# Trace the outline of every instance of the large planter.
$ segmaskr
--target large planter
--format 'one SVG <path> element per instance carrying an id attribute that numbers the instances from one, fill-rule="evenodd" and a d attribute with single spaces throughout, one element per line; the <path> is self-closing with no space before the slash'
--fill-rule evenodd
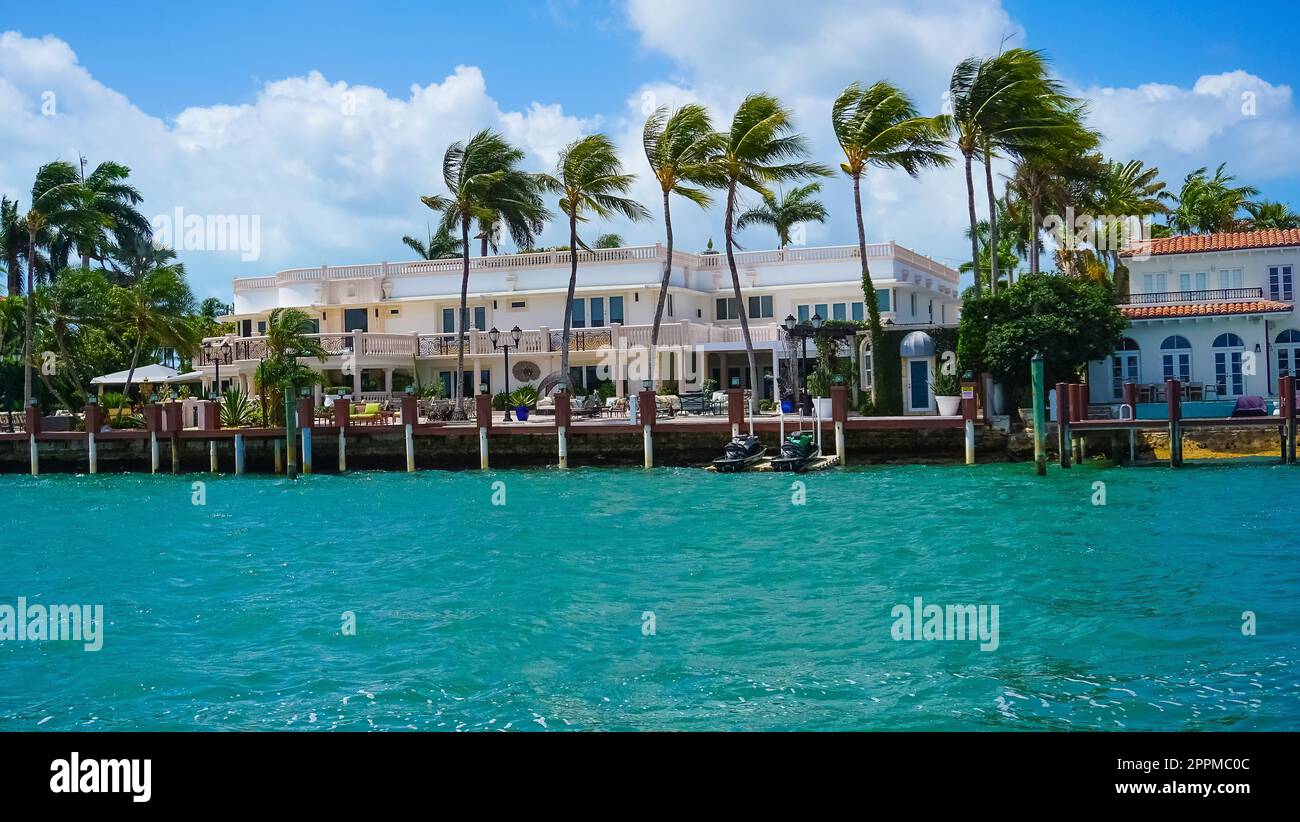
<path id="1" fill-rule="evenodd" d="M 822 420 L 829 420 L 832 416 L 832 400 L 829 398 L 819 398 L 812 399 L 815 406 L 815 414 Z"/>
<path id="2" fill-rule="evenodd" d="M 795 412 L 795 401 L 786 399 L 788 400 L 782 400 L 780 404 L 781 412 L 784 414 L 791 414 Z"/>
<path id="3" fill-rule="evenodd" d="M 936 396 L 935 398 L 938 408 L 938 414 L 942 416 L 955 416 L 959 414 L 960 410 L 961 400 L 961 396 Z"/>
<path id="4" fill-rule="evenodd" d="M 526 406 L 516 406 L 514 409 L 516 419 L 521 422 L 528 420 L 530 409 Z"/>

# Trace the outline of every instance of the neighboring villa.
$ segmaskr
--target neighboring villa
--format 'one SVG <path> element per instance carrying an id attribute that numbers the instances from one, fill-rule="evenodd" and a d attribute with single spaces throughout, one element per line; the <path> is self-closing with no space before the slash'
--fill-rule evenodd
<path id="1" fill-rule="evenodd" d="M 1132 323 L 1120 348 L 1107 359 L 1089 364 L 1090 401 L 1113 404 L 1122 398 L 1123 384 L 1131 381 L 1139 386 L 1139 402 L 1163 400 L 1163 381 L 1174 377 L 1189 386 L 1189 400 L 1231 400 L 1244 395 L 1276 396 L 1279 376 L 1297 374 L 1300 369 L 1300 324 L 1294 314 L 1297 274 L 1300 270 L 1300 229 L 1190 235 L 1151 240 L 1144 249 L 1124 252 L 1130 273 L 1130 298 L 1119 309 Z"/>
<path id="2" fill-rule="evenodd" d="M 348 386 L 356 398 L 372 400 L 405 390 L 418 368 L 421 385 L 439 380 L 449 396 L 456 363 L 456 328 L 463 261 L 456 259 L 283 270 L 271 276 L 234 279 L 234 312 L 226 318 L 238 329 L 232 337 L 207 340 L 197 365 L 210 386 L 219 360 L 221 383 L 253 391 L 253 374 L 265 350 L 263 335 L 272 309 L 295 306 L 311 316 L 330 358 L 318 366 L 328 386 Z M 757 385 L 749 370 L 727 263 L 723 254 L 676 252 L 659 342 L 663 360 L 658 377 L 683 391 L 698 390 L 706 377 L 726 388 L 734 378 L 766 399 L 774 396 L 770 377 L 788 342 L 781 324 L 788 314 L 806 322 L 815 314 L 826 320 L 865 320 L 857 245 L 737 253 L 736 258 L 760 375 Z M 518 349 L 510 351 L 510 387 L 533 383 L 558 369 L 571 252 L 559 251 L 470 258 L 469 327 L 463 382 L 467 397 L 485 385 L 493 394 L 507 387 L 502 355 L 484 331 L 496 327 L 504 344 L 515 326 L 523 331 Z M 666 251 L 657 245 L 581 252 L 570 342 L 571 383 L 591 388 L 608 378 L 620 397 L 641 387 L 653 320 Z M 959 318 L 958 272 L 891 242 L 868 245 L 868 257 L 884 322 L 903 327 L 955 326 Z M 925 398 L 925 406 L 907 410 L 929 412 L 929 395 L 919 386 L 904 386 L 905 396 Z M 904 367 L 904 377 L 933 372 L 932 360 L 928 369 Z"/>

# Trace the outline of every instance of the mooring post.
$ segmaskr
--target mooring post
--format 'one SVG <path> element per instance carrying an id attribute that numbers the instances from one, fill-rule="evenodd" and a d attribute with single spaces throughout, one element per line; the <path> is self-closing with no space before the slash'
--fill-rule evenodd
<path id="1" fill-rule="evenodd" d="M 200 401 L 198 411 L 198 418 L 199 428 L 205 432 L 214 432 L 219 430 L 220 426 L 219 407 L 218 403 L 211 401 Z M 210 473 L 218 473 L 217 440 L 209 433 L 208 446 L 209 450 Z"/>
<path id="2" fill-rule="evenodd" d="M 842 466 L 846 464 L 846 452 L 845 423 L 847 419 L 848 400 L 847 395 L 847 387 L 843 385 L 834 385 L 830 388 L 832 404 L 832 419 L 834 423 L 836 452 L 838 464 Z"/>
<path id="3" fill-rule="evenodd" d="M 1128 418 L 1136 421 L 1136 385 L 1130 381 L 1123 384 L 1123 406 L 1128 407 Z M 1136 427 L 1128 427 L 1129 463 L 1135 462 L 1136 456 L 1135 449 Z M 1121 420 L 1123 417 L 1123 412 L 1121 407 Z"/>
<path id="4" fill-rule="evenodd" d="M 1280 415 L 1282 419 L 1281 434 L 1281 459 L 1284 464 L 1295 463 L 1296 423 L 1295 380 L 1294 376 L 1281 376 L 1279 379 Z"/>
<path id="5" fill-rule="evenodd" d="M 183 428 L 183 404 L 173 401 L 163 405 L 165 427 L 169 437 L 169 444 L 173 474 L 179 474 L 181 469 L 180 460 L 180 433 Z"/>
<path id="6" fill-rule="evenodd" d="M 84 410 L 84 422 L 87 435 L 88 457 L 88 470 L 91 475 L 97 474 L 98 468 L 96 434 L 102 424 L 102 412 L 99 406 L 94 402 L 88 402 Z"/>
<path id="7" fill-rule="evenodd" d="M 245 471 L 245 445 L 244 436 L 240 433 L 236 433 L 234 437 L 234 447 L 235 469 L 236 475 L 243 475 Z"/>
<path id="8" fill-rule="evenodd" d="M 1178 467 L 1182 465 L 1182 437 L 1181 414 L 1181 385 L 1177 379 L 1167 379 L 1165 383 L 1168 413 L 1168 433 L 1171 467 Z"/>
<path id="9" fill-rule="evenodd" d="M 733 439 L 739 436 L 740 428 L 745 420 L 746 409 L 743 388 L 729 388 L 726 393 L 727 401 L 728 420 L 731 428 L 731 435 Z"/>
<path id="10" fill-rule="evenodd" d="M 492 397 L 484 392 L 475 396 L 475 410 L 479 433 L 480 465 L 482 470 L 489 470 L 489 447 L 488 443 L 490 431 L 493 425 Z"/>
<path id="11" fill-rule="evenodd" d="M 158 473 L 160 461 L 158 434 L 161 427 L 162 415 L 162 407 L 155 403 L 145 404 L 145 419 L 149 437 L 150 448 L 151 470 L 154 474 Z"/>
<path id="12" fill-rule="evenodd" d="M 964 375 L 961 387 L 961 412 L 964 422 L 965 456 L 965 464 L 970 465 L 975 464 L 975 429 L 976 407 L 976 384 L 973 379 L 973 375 L 968 372 Z"/>
<path id="13" fill-rule="evenodd" d="M 1045 476 L 1047 472 L 1046 459 L 1046 395 L 1043 354 L 1037 353 L 1031 358 L 1031 377 L 1033 396 L 1033 411 L 1034 451 L 1037 476 Z"/>
<path id="14" fill-rule="evenodd" d="M 405 437 L 406 470 L 414 473 L 415 467 L 414 427 L 418 422 L 418 399 L 412 395 L 406 395 L 401 398 L 400 411 Z"/>
<path id="15" fill-rule="evenodd" d="M 298 472 L 297 463 L 297 433 L 296 428 L 297 406 L 292 388 L 285 388 L 283 398 L 285 417 L 285 443 L 287 475 L 289 479 L 296 480 Z"/>
<path id="16" fill-rule="evenodd" d="M 1071 464 L 1070 408 L 1071 392 L 1067 384 L 1063 382 L 1058 382 L 1055 387 L 1056 395 L 1056 414 L 1058 429 L 1058 453 L 1060 467 L 1069 469 Z"/>
<path id="17" fill-rule="evenodd" d="M 555 414 L 559 467 L 563 469 L 568 469 L 567 429 L 571 424 L 571 395 L 562 389 L 554 393 Z"/>
<path id="18" fill-rule="evenodd" d="M 41 431 L 43 416 L 42 408 L 33 399 L 25 409 L 25 427 L 29 438 L 30 470 L 31 476 L 38 476 L 40 472 L 39 465 L 39 447 L 37 438 Z"/>
<path id="19" fill-rule="evenodd" d="M 1076 428 L 1074 423 L 1084 421 L 1087 417 L 1087 387 L 1081 383 L 1071 383 L 1067 389 L 1070 393 L 1070 411 L 1072 456 L 1074 464 L 1082 464 L 1086 456 L 1084 434 L 1081 428 Z"/>
<path id="20" fill-rule="evenodd" d="M 273 439 L 273 473 L 277 475 L 281 473 L 282 469 L 282 453 L 281 444 L 278 439 Z"/>
<path id="21" fill-rule="evenodd" d="M 301 431 L 302 455 L 302 461 L 301 472 L 306 475 L 312 473 L 312 455 L 311 451 L 312 437 L 312 432 L 315 422 L 315 401 L 313 397 L 309 396 L 298 399 L 298 425 Z"/>
<path id="22" fill-rule="evenodd" d="M 346 450 L 346 431 L 350 423 L 350 404 L 348 400 L 340 398 L 333 402 L 334 420 L 338 428 L 338 469 L 340 473 L 347 471 Z"/>
<path id="23" fill-rule="evenodd" d="M 652 390 L 643 390 L 638 393 L 638 418 L 643 430 L 644 452 L 644 468 L 652 468 L 654 464 L 653 451 L 653 429 L 656 423 L 657 409 L 656 392 Z"/>

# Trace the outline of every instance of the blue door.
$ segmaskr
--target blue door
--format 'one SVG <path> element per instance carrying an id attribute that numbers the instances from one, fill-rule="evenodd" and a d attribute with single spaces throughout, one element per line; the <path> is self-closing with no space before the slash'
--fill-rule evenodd
<path id="1" fill-rule="evenodd" d="M 359 330 L 364 332 L 368 330 L 368 312 L 365 308 L 358 309 L 344 309 L 344 332 L 350 332 Z"/>
<path id="2" fill-rule="evenodd" d="M 909 361 L 910 390 L 909 395 L 909 410 L 916 411 L 928 411 L 930 407 L 929 384 L 929 365 L 928 360 L 918 360 Z"/>

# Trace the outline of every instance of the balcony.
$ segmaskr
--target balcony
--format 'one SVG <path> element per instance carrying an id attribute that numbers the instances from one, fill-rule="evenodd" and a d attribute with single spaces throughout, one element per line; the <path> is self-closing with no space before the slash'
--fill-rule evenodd
<path id="1" fill-rule="evenodd" d="M 454 333 L 429 334 L 353 332 L 307 335 L 320 341 L 323 348 L 331 357 L 345 357 L 356 354 L 358 358 L 370 360 L 453 357 L 458 355 L 458 335 Z M 585 352 L 650 346 L 652 325 L 613 325 L 609 327 L 570 330 L 569 352 Z M 740 327 L 678 321 L 662 323 L 658 343 L 663 348 L 719 343 L 731 345 L 744 344 Z M 229 365 L 236 362 L 255 362 L 269 355 L 266 336 L 207 338 L 195 361 L 196 366 Z M 523 332 L 518 347 L 511 350 L 520 354 L 559 353 L 562 349 L 563 331 L 543 328 Z M 465 334 L 465 355 L 488 355 L 496 352 L 487 332 L 474 330 Z M 755 344 L 780 340 L 780 327 L 774 323 L 751 324 L 751 337 Z"/>
<path id="2" fill-rule="evenodd" d="M 1247 288 L 1207 289 L 1185 291 L 1130 294 L 1128 305 L 1152 305 L 1246 301 L 1263 299 L 1263 289 L 1259 287 Z"/>

